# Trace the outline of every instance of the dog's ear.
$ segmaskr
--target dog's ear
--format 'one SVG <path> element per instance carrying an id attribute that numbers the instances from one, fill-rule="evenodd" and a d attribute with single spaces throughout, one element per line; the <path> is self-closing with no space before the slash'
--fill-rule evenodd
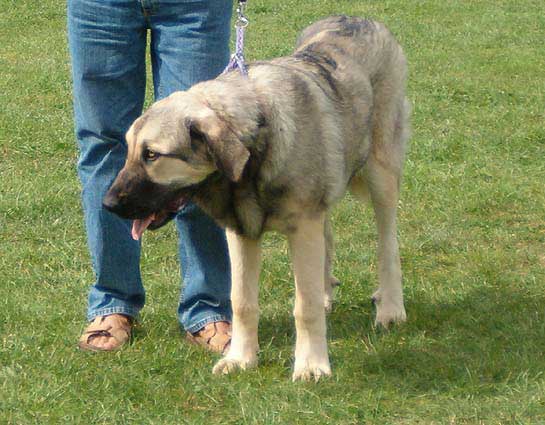
<path id="1" fill-rule="evenodd" d="M 213 157 L 218 167 L 231 181 L 236 182 L 240 180 L 245 166 L 251 154 L 241 141 L 239 137 L 230 129 L 226 123 L 222 120 L 211 110 L 203 114 L 192 117 L 186 121 L 186 125 L 193 137 L 200 137 L 206 142 Z"/>

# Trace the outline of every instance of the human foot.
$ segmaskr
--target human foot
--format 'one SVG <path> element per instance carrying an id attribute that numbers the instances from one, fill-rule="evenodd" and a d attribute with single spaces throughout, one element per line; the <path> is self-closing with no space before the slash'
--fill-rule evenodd
<path id="1" fill-rule="evenodd" d="M 80 338 L 78 346 L 81 350 L 90 351 L 113 351 L 118 349 L 123 345 L 130 340 L 133 321 L 130 317 L 120 314 L 113 314 L 104 316 L 97 316 L 88 326 Z"/>
<path id="2" fill-rule="evenodd" d="M 229 348 L 231 341 L 231 323 L 224 321 L 218 321 L 209 323 L 195 333 L 187 333 L 187 339 L 192 343 L 201 346 L 210 351 L 225 353 Z"/>

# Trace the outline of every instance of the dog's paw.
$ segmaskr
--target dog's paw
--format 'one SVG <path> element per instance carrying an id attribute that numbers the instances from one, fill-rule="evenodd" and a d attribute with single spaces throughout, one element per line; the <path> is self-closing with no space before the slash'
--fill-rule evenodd
<path id="1" fill-rule="evenodd" d="M 376 311 L 375 326 L 384 328 L 385 329 L 389 329 L 390 325 L 404 323 L 406 320 L 406 313 L 404 308 L 399 309 L 395 307 L 386 307 Z"/>
<path id="2" fill-rule="evenodd" d="M 234 358 L 224 357 L 217 362 L 213 368 L 212 372 L 217 375 L 220 374 L 229 374 L 241 370 L 245 370 L 253 368 L 257 365 L 257 359 L 238 359 Z"/>
<path id="3" fill-rule="evenodd" d="M 292 377 L 292 382 L 301 381 L 309 381 L 313 380 L 316 382 L 326 377 L 331 376 L 331 369 L 328 361 L 321 363 L 308 363 L 304 365 L 300 366 L 295 365 L 294 371 Z"/>
<path id="4" fill-rule="evenodd" d="M 385 328 L 383 329 L 388 329 L 390 325 L 405 322 L 407 318 L 405 309 L 403 304 L 403 300 L 394 300 L 384 297 L 382 297 L 380 293 L 376 292 L 372 297 L 372 301 L 376 308 L 375 326 Z"/>

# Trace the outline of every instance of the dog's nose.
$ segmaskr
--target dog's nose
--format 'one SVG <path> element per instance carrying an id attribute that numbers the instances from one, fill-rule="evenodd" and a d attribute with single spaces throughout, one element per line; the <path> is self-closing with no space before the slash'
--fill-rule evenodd
<path id="1" fill-rule="evenodd" d="M 115 193 L 111 190 L 109 190 L 103 199 L 103 207 L 109 211 L 115 213 L 119 210 L 120 204 L 119 198 L 116 193 Z"/>

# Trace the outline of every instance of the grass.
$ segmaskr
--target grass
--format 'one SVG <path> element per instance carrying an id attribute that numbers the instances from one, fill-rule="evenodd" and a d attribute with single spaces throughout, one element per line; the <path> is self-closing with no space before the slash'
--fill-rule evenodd
<path id="1" fill-rule="evenodd" d="M 373 313 L 369 299 L 376 280 L 375 233 L 371 212 L 348 198 L 333 213 L 337 229 L 337 275 L 344 282 L 329 321 L 329 341 L 334 377 L 318 384 L 290 383 L 294 336 L 291 309 L 293 286 L 284 239 L 273 234 L 266 238 L 261 296 L 262 310 L 260 367 L 255 371 L 215 379 L 210 374 L 215 358 L 184 343 L 175 318 L 179 279 L 173 227 L 147 236 L 142 266 L 149 298 L 133 345 L 116 354 L 86 355 L 74 348 L 83 324 L 87 289 L 93 279 L 85 242 L 75 166 L 77 155 L 73 136 L 69 63 L 66 44 L 64 4 L 53 0 L 0 0 L 0 177 L 0 424 L 84 423 L 223 424 L 545 424 L 545 194 L 545 84 L 545 23 L 540 0 L 435 1 L 259 0 L 249 1 L 248 58 L 261 59 L 290 53 L 298 30 L 322 16 L 339 12 L 373 17 L 386 23 L 404 46 L 410 63 L 409 93 L 413 106 L 413 143 L 407 161 L 400 213 L 400 232 L 408 324 L 384 334 L 372 328 Z"/>

